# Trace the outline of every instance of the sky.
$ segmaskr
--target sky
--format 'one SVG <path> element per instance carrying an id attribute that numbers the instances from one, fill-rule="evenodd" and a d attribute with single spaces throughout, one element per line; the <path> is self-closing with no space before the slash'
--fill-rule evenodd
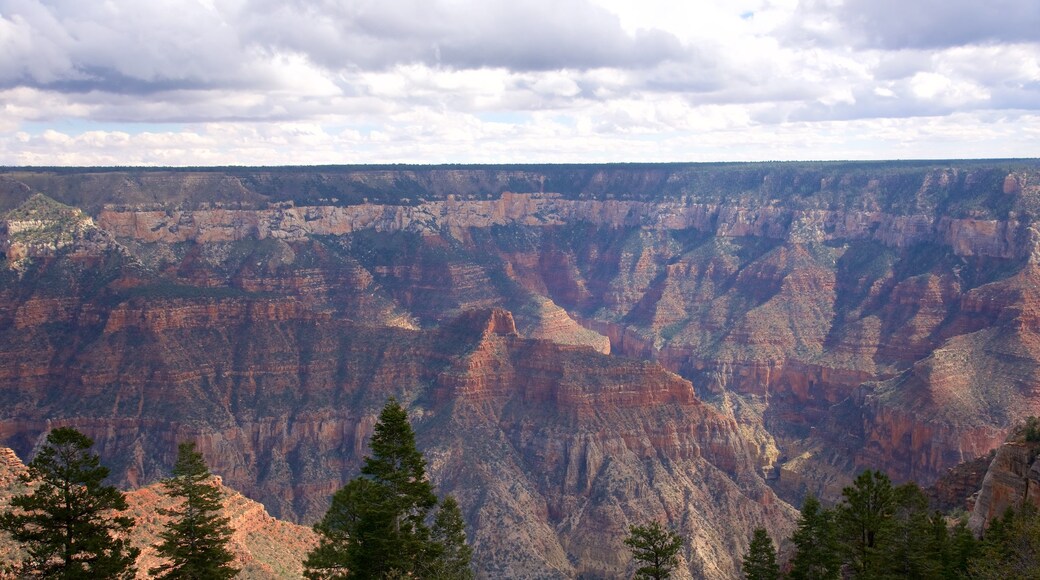
<path id="1" fill-rule="evenodd" d="M 376 163 L 515 163 L 1040 157 L 1040 0 L 0 0 L 0 165 L 294 165 Z"/>

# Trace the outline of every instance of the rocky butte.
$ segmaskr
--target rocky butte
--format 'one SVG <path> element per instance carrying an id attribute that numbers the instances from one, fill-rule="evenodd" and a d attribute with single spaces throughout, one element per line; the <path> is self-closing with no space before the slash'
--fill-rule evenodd
<path id="1" fill-rule="evenodd" d="M 195 438 L 215 473 L 278 516 L 309 524 L 321 515 L 333 490 L 357 473 L 378 410 L 391 393 L 406 403 L 438 489 L 459 497 L 483 577 L 616 577 L 629 566 L 622 542 L 628 524 L 663 518 L 686 536 L 681 565 L 687 577 L 731 578 L 755 526 L 785 536 L 806 490 L 833 498 L 854 473 L 867 466 L 927 485 L 961 461 L 984 456 L 1003 443 L 1014 421 L 1039 412 L 1040 353 L 1038 336 L 1040 161 L 933 162 L 160 169 L 7 169 L 0 178 L 0 442 L 26 457 L 54 425 L 73 425 L 93 437 L 122 485 L 142 488 L 167 474 L 178 440 Z"/>

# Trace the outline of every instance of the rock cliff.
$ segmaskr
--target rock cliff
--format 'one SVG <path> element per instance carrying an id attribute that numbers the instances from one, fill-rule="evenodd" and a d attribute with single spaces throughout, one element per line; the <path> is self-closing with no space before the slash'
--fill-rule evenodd
<path id="1" fill-rule="evenodd" d="M 652 363 L 610 358 L 590 348 L 521 338 L 508 310 L 472 309 L 429 330 L 359 324 L 338 318 L 334 305 L 309 306 L 303 301 L 261 293 L 215 292 L 202 288 L 162 287 L 125 278 L 115 265 L 108 292 L 58 308 L 54 298 L 33 297 L 6 311 L 5 342 L 0 437 L 27 453 L 54 426 L 71 425 L 90 435 L 122 486 L 143 486 L 161 477 L 172 461 L 176 441 L 194 439 L 216 473 L 276 514 L 311 523 L 321 515 L 333 491 L 358 471 L 378 410 L 391 393 L 407 403 L 438 489 L 458 496 L 469 522 L 479 570 L 486 577 L 541 578 L 623 574 L 629 563 L 622 541 L 628 523 L 660 518 L 675 524 L 689 539 L 684 551 L 685 577 L 730 578 L 752 527 L 763 526 L 784 534 L 795 513 L 758 477 L 754 452 L 740 436 L 736 423 L 698 400 L 690 383 Z M 61 258 L 46 264 L 67 274 L 98 271 Z M 19 275 L 23 285 L 44 274 L 30 267 Z M 65 295 L 59 288 L 39 284 L 37 293 Z"/>
<path id="2" fill-rule="evenodd" d="M 1008 508 L 1019 510 L 1027 504 L 1040 509 L 1040 465 L 1037 461 L 1037 457 L 1040 452 L 1040 442 L 1025 439 L 1025 430 L 1020 428 L 1009 437 L 1007 441 L 997 448 L 994 456 L 986 472 L 969 520 L 969 526 L 977 534 L 982 533 L 992 519 L 1001 517 Z"/>
<path id="3" fill-rule="evenodd" d="M 445 233 L 459 239 L 467 229 L 510 225 L 529 226 L 558 226 L 580 223 L 609 228 L 636 227 L 646 230 L 692 230 L 724 237 L 755 237 L 796 242 L 873 241 L 899 249 L 926 242 L 949 246 L 955 255 L 1010 258 L 1032 255 L 1038 243 L 1026 224 L 1016 219 L 994 220 L 940 216 L 929 214 L 895 215 L 881 212 L 732 206 L 717 204 L 699 204 L 681 200 L 666 200 L 649 202 L 614 200 L 568 200 L 557 194 L 503 193 L 497 200 L 429 201 L 414 206 L 365 204 L 342 207 L 333 206 L 279 207 L 268 209 L 239 209 L 141 210 L 119 206 L 105 208 L 98 217 L 101 227 L 116 236 L 148 243 L 208 243 L 271 238 L 294 242 L 316 235 L 344 235 L 364 230 L 383 232 L 407 231 L 423 234 Z"/>

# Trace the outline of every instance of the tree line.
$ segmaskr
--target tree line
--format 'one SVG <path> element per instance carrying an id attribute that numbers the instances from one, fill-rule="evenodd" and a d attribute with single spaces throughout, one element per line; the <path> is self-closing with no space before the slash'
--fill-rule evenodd
<path id="1" fill-rule="evenodd" d="M 928 580 L 968 579 L 989 580 L 1020 578 L 1040 579 L 1040 515 L 1028 504 L 1018 511 L 1009 508 L 1003 517 L 994 520 L 979 539 L 968 529 L 965 515 L 956 517 L 929 509 L 928 498 L 914 482 L 894 486 L 888 476 L 878 471 L 866 470 L 851 485 L 843 489 L 841 502 L 827 510 L 810 494 L 803 503 L 795 532 L 787 541 L 792 553 L 783 568 L 779 565 L 776 547 L 765 529 L 756 529 L 743 560 L 743 575 L 749 580 L 915 579 Z"/>
<path id="2" fill-rule="evenodd" d="M 366 458 L 360 475 L 334 494 L 328 513 L 314 527 L 320 542 L 305 558 L 305 576 L 312 579 L 421 577 L 432 580 L 472 580 L 471 549 L 467 543 L 459 503 L 449 495 L 439 501 L 425 472 L 426 461 L 418 450 L 406 412 L 392 397 L 380 414 L 371 442 L 372 456 Z M 0 527 L 22 548 L 22 560 L 0 566 L 0 576 L 76 579 L 130 579 L 136 577 L 139 549 L 131 545 L 129 537 L 135 521 L 124 513 L 128 508 L 124 493 L 104 482 L 110 472 L 90 450 L 94 441 L 71 427 L 51 430 L 44 445 L 19 478 L 28 491 L 12 498 L 10 509 L 0 515 Z M 232 531 L 227 517 L 221 516 L 222 495 L 202 456 L 191 442 L 181 443 L 171 477 L 161 481 L 167 494 L 177 500 L 174 508 L 159 508 L 158 513 L 169 518 L 153 548 L 163 563 L 147 570 L 149 576 L 166 579 L 223 580 L 239 574 L 228 546 Z"/>
<path id="3" fill-rule="evenodd" d="M 828 510 L 811 494 L 804 500 L 795 532 L 784 543 L 788 556 L 783 563 L 766 529 L 755 529 L 742 562 L 742 575 L 749 580 L 954 579 L 1040 578 L 1040 514 L 1028 506 L 995 519 L 979 540 L 968 530 L 966 520 L 929 510 L 928 499 L 914 482 L 895 486 L 883 472 L 867 470 L 842 492 L 842 501 Z M 320 541 L 303 562 L 308 579 L 373 578 L 422 578 L 434 580 L 471 580 L 474 576 L 460 506 L 450 495 L 438 500 L 405 410 L 392 397 L 380 413 L 360 475 L 335 492 L 325 516 L 314 526 Z M 53 429 L 21 478 L 28 491 L 11 499 L 11 508 L 0 516 L 0 528 L 23 546 L 23 559 L 0 570 L 19 577 L 88 578 L 134 578 L 139 550 L 128 541 L 134 520 L 122 513 L 128 508 L 123 492 L 103 483 L 109 472 L 90 449 L 94 442 L 73 428 Z M 157 578 L 226 579 L 239 574 L 228 546 L 231 534 L 228 518 L 221 516 L 221 493 L 193 442 L 181 443 L 171 477 L 161 481 L 167 494 L 176 500 L 174 507 L 158 510 L 168 520 L 154 548 L 163 563 L 146 571 Z M 672 576 L 683 541 L 677 533 L 656 521 L 645 525 L 633 525 L 624 543 L 632 550 L 636 578 L 660 580 Z"/>
<path id="4" fill-rule="evenodd" d="M 926 580 L 971 580 L 1040 579 L 1040 513 L 1028 502 L 1018 511 L 1010 508 L 999 518 L 993 520 L 980 539 L 976 538 L 968 528 L 965 515 L 957 517 L 929 509 L 928 496 L 913 482 L 895 486 L 883 472 L 866 470 L 842 491 L 842 499 L 834 508 L 825 509 L 818 499 L 810 494 L 804 501 L 795 531 L 784 543 L 788 557 L 782 562 L 775 544 L 765 528 L 753 530 L 748 550 L 742 558 L 741 576 L 749 580 L 888 580 L 903 579 Z M 681 536 L 658 522 L 645 525 L 633 525 L 626 541 L 637 564 L 635 579 L 662 580 L 670 577 L 677 564 L 682 542 Z"/>

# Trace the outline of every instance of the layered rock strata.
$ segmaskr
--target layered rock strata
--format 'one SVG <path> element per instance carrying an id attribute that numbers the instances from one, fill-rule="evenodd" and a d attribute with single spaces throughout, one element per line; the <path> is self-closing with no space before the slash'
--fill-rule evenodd
<path id="1" fill-rule="evenodd" d="M 732 577 L 750 529 L 761 525 L 785 534 L 794 514 L 756 474 L 754 454 L 740 436 L 735 422 L 698 401 L 690 383 L 651 363 L 611 359 L 588 348 L 519 338 L 511 315 L 502 309 L 471 312 L 433 332 L 358 326 L 304 312 L 294 301 L 265 298 L 153 298 L 101 308 L 97 318 L 73 315 L 65 324 L 82 324 L 79 343 L 62 343 L 65 330 L 46 323 L 9 332 L 5 368 L 38 368 L 3 380 L 0 437 L 27 452 L 53 427 L 70 424 L 91 436 L 123 486 L 144 485 L 162 476 L 173 458 L 176 441 L 194 440 L 217 474 L 279 515 L 312 522 L 321 515 L 335 489 L 357 472 L 379 409 L 390 394 L 407 403 L 438 489 L 458 496 L 469 522 L 479 568 L 485 577 L 542 578 L 624 574 L 629 562 L 622 543 L 628 523 L 664 518 L 683 532 L 685 577 Z"/>
<path id="2" fill-rule="evenodd" d="M 562 524 L 584 492 L 597 507 L 616 493 L 577 486 L 555 500 L 547 487 L 613 463 L 595 457 L 622 456 L 657 475 L 666 459 L 705 474 L 704 460 L 737 482 L 767 480 L 792 502 L 808 491 L 834 496 L 856 471 L 869 467 L 926 484 L 963 460 L 983 456 L 1002 441 L 1010 424 L 1037 408 L 1036 217 L 1040 211 L 1040 166 L 1030 161 L 1001 162 L 466 168 L 335 168 L 267 170 L 2 172 L 0 206 L 7 209 L 7 239 L 13 223 L 64 223 L 27 198 L 38 191 L 84 211 L 105 243 L 55 246 L 8 257 L 0 274 L 0 398 L 8 413 L 0 425 L 1 440 L 26 452 L 54 421 L 70 421 L 96 435 L 123 458 L 119 473 L 127 484 L 146 485 L 172 460 L 173 440 L 192 436 L 223 462 L 225 478 L 278 513 L 317 518 L 326 496 L 356 470 L 376 409 L 390 392 L 407 400 L 431 452 L 443 426 L 473 415 L 498 428 L 476 439 L 505 442 L 479 457 L 547 457 L 531 475 L 495 467 L 534 482 L 523 510 L 496 495 L 491 513 L 532 510 L 547 518 L 537 537 L 512 537 L 518 554 L 532 554 L 537 544 L 556 556 L 509 559 L 512 572 L 537 575 L 524 561 L 559 574 L 614 574 L 619 563 Z M 652 362 L 685 378 L 702 406 L 672 418 L 679 433 L 689 424 L 731 425 L 694 436 L 700 450 L 714 439 L 739 452 L 648 457 L 633 439 L 667 445 L 646 417 L 688 404 L 677 398 L 641 406 L 642 390 L 596 391 L 617 377 L 643 382 L 629 362 L 595 357 L 582 347 Z M 468 311 L 512 310 L 517 338 L 451 321 Z M 696 554 L 723 553 L 721 531 L 685 554 L 688 571 L 732 569 Z M 565 455 L 579 455 L 573 468 L 524 437 L 524 429 L 569 441 Z M 621 447 L 598 418 L 644 426 Z M 657 513 L 628 506 L 601 518 L 592 527 L 615 529 L 623 513 Z M 670 479 L 669 488 L 686 489 L 714 476 Z M 543 419 L 520 429 L 514 409 Z M 594 446 L 572 439 L 584 429 L 597 433 Z M 680 507 L 659 500 L 673 523 Z M 762 497 L 741 482 L 740 494 Z M 75 411 L 63 400 L 76 392 Z"/>
<path id="3" fill-rule="evenodd" d="M 723 237 L 755 237 L 796 242 L 874 241 L 890 247 L 904 248 L 923 243 L 935 243 L 950 247 L 956 255 L 1013 258 L 1033 255 L 1037 248 L 1038 237 L 1028 221 L 955 218 L 930 214 L 896 215 L 880 212 L 816 210 L 796 210 L 780 207 L 747 207 L 690 203 L 682 200 L 649 202 L 629 201 L 569 200 L 554 194 L 503 193 L 498 199 L 487 201 L 432 201 L 413 206 L 361 204 L 344 207 L 330 206 L 285 207 L 259 210 L 218 209 L 147 211 L 112 206 L 103 210 L 98 218 L 102 228 L 116 236 L 148 243 L 227 242 L 250 238 L 298 241 L 316 235 L 344 235 L 363 230 L 382 232 L 408 231 L 423 234 L 444 233 L 460 239 L 468 229 L 512 225 L 540 227 L 585 223 L 608 228 L 639 228 L 649 230 L 693 230 Z"/>

